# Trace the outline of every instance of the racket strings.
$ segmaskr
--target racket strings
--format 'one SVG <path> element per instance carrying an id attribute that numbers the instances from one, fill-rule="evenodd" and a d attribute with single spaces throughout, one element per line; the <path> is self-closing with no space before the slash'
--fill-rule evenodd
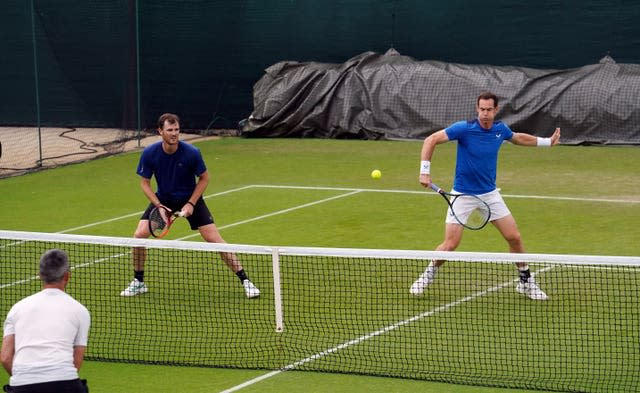
<path id="1" fill-rule="evenodd" d="M 470 195 L 464 194 L 459 196 L 452 198 L 451 205 L 451 209 L 455 217 L 461 224 L 471 229 L 478 229 L 483 227 L 487 223 L 490 218 L 490 210 L 487 204 L 477 197 Z"/>
<path id="2" fill-rule="evenodd" d="M 474 209 L 469 215 L 467 220 L 467 224 L 471 227 L 479 227 L 483 226 L 488 219 L 490 213 L 486 207 L 487 206 L 481 206 Z"/>
<path id="3" fill-rule="evenodd" d="M 167 219 L 166 213 L 161 210 L 156 208 L 152 210 L 149 216 L 149 227 L 151 232 L 155 235 L 161 233 L 163 229 L 167 226 L 168 222 L 168 217 Z"/>

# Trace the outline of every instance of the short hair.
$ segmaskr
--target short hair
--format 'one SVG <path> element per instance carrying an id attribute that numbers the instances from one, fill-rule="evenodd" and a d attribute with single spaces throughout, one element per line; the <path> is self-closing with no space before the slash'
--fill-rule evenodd
<path id="1" fill-rule="evenodd" d="M 69 263 L 67 254 L 63 251 L 59 249 L 52 249 L 47 251 L 41 256 L 39 266 L 39 275 L 41 280 L 46 284 L 57 283 L 63 280 L 64 275 L 69 269 Z"/>
<path id="2" fill-rule="evenodd" d="M 494 101 L 494 108 L 498 106 L 498 98 L 494 93 L 488 92 L 482 92 L 477 98 L 476 104 L 478 107 L 480 99 L 481 100 L 490 100 L 490 99 Z"/>
<path id="3" fill-rule="evenodd" d="M 165 122 L 167 122 L 170 124 L 180 124 L 180 120 L 178 116 L 174 114 L 170 113 L 164 113 L 159 117 L 157 125 L 159 129 L 163 129 L 164 127 Z"/>

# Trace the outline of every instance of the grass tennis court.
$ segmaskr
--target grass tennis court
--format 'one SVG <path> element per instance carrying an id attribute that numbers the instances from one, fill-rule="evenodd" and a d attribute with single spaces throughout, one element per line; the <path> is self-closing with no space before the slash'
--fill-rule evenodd
<path id="1" fill-rule="evenodd" d="M 417 167 L 420 142 L 337 141 L 333 140 L 249 140 L 232 138 L 199 143 L 212 177 L 207 200 L 227 241 L 231 243 L 398 249 L 432 249 L 440 242 L 443 230 L 444 205 L 435 194 L 424 191 L 417 183 Z M 498 183 L 519 224 L 528 252 L 636 256 L 640 254 L 636 221 L 640 218 L 640 177 L 636 169 L 640 163 L 640 150 L 632 148 L 598 147 L 559 147 L 552 149 L 533 149 L 505 145 L 501 157 Z M 139 154 L 131 153 L 0 181 L 0 200 L 6 210 L 0 226 L 4 229 L 129 237 L 146 202 L 139 188 L 135 168 Z M 174 379 L 176 386 L 191 386 L 188 391 L 222 391 L 266 373 L 262 371 L 198 369 L 89 362 L 80 373 L 90 380 L 92 391 L 128 391 L 136 381 L 156 392 L 158 379 Z M 295 372 L 281 374 L 240 391 L 340 391 L 340 386 L 363 386 L 361 391 L 386 391 L 429 390 L 429 382 Z M 505 251 L 506 245 L 494 229 L 488 228 L 480 232 L 465 234 L 460 251 Z M 455 148 L 451 144 L 440 147 L 433 159 L 433 179 L 445 188 L 451 185 Z M 485 392 L 506 390 L 435 384 L 434 391 Z M 183 223 L 174 228 L 170 236 L 177 239 L 200 240 Z M 374 167 L 383 171 L 382 179 L 375 181 L 368 176 Z M 124 286 L 126 282 L 115 282 L 114 287 Z"/>

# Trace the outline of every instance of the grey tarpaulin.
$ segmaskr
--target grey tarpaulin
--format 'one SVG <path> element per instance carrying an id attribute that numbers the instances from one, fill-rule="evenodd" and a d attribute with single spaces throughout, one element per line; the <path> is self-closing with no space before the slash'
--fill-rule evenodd
<path id="1" fill-rule="evenodd" d="M 284 61 L 270 66 L 254 87 L 254 108 L 250 117 L 242 122 L 241 129 L 245 137 L 297 137 L 391 139 L 419 139 L 456 121 L 475 117 L 475 99 L 482 91 L 492 91 L 501 98 L 498 117 L 514 130 L 548 137 L 555 127 L 562 127 L 562 142 L 566 144 L 640 144 L 640 64 L 618 64 L 608 55 L 596 64 L 565 70 L 542 70 L 519 67 L 456 64 L 433 61 L 417 61 L 392 49 L 384 54 L 365 52 L 341 64 Z"/>

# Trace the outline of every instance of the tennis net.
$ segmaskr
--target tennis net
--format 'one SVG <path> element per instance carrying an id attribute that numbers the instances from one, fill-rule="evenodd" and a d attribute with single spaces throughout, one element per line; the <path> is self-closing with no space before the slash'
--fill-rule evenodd
<path id="1" fill-rule="evenodd" d="M 0 313 L 4 316 L 16 301 L 40 290 L 37 260 L 46 249 L 59 248 L 69 253 L 73 273 L 67 291 L 91 310 L 92 322 L 87 358 L 93 360 L 218 367 L 335 372 L 388 376 L 477 385 L 562 391 L 603 392 L 640 391 L 640 257 L 445 252 L 254 246 L 192 242 L 0 231 Z M 134 297 L 119 296 L 132 278 L 131 252 L 134 247 L 145 247 L 148 253 L 145 280 L 150 292 Z M 515 291 L 518 278 L 513 262 L 527 262 L 549 300 L 533 301 Z M 234 252 L 262 293 L 259 298 L 246 299 L 240 281 L 225 266 L 218 252 Z M 408 289 L 432 259 L 448 260 L 421 298 L 412 296 Z"/>

